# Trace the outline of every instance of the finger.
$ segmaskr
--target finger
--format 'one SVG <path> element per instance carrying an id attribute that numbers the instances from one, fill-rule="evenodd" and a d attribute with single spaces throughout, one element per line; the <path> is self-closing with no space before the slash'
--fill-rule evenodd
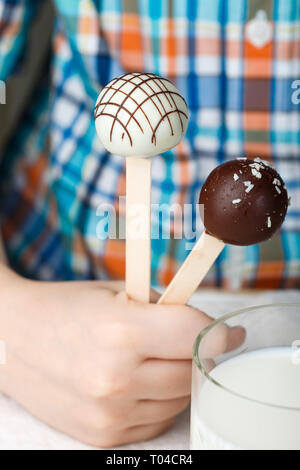
<path id="1" fill-rule="evenodd" d="M 161 294 L 160 294 L 156 291 L 152 289 L 151 288 L 150 297 L 150 302 L 154 304 L 156 304 L 158 300 L 159 299 Z"/>
<path id="2" fill-rule="evenodd" d="M 192 355 L 192 346 L 195 339 L 199 332 L 213 320 L 202 312 L 191 307 L 187 306 L 180 306 L 152 305 L 148 304 L 143 306 L 143 313 L 138 307 L 135 317 L 135 322 L 140 324 L 142 333 L 141 336 L 142 340 L 139 348 L 140 354 L 146 358 L 156 358 L 176 360 L 177 359 L 191 359 Z"/>
<path id="3" fill-rule="evenodd" d="M 241 327 L 236 327 L 230 328 L 224 323 L 219 323 L 206 333 L 201 340 L 198 351 L 199 358 L 215 358 L 220 355 L 231 350 L 235 349 L 242 344 L 245 338 L 245 330 Z"/>
<path id="4" fill-rule="evenodd" d="M 126 289 L 126 286 L 124 281 L 120 280 L 114 280 L 112 281 L 100 281 L 99 284 L 101 283 L 101 287 L 113 290 L 116 293 L 124 291 L 125 293 Z M 150 302 L 152 303 L 156 303 L 160 297 L 161 294 L 160 294 L 156 291 L 153 289 L 151 289 L 150 294 Z"/>
<path id="5" fill-rule="evenodd" d="M 216 364 L 214 360 L 212 359 L 204 359 L 202 360 L 201 361 L 202 365 L 207 373 L 208 373 L 216 367 Z"/>
<path id="6" fill-rule="evenodd" d="M 236 349 L 242 345 L 245 341 L 246 337 L 246 329 L 240 326 L 236 326 L 231 328 L 230 328 L 228 332 L 228 342 L 226 350 L 226 352 L 229 352 Z"/>
<path id="7" fill-rule="evenodd" d="M 121 280 L 120 281 L 116 280 L 112 281 L 98 281 L 100 286 L 103 288 L 106 288 L 111 290 L 117 293 L 125 290 L 125 282 Z"/>
<path id="8" fill-rule="evenodd" d="M 175 399 L 189 395 L 191 388 L 191 376 L 192 364 L 191 360 L 181 360 L 175 361 L 150 359 L 143 362 L 136 370 L 131 382 L 132 390 L 135 398 L 140 399 L 163 400 Z"/>
<path id="9" fill-rule="evenodd" d="M 119 443 L 114 446 L 115 449 L 118 446 L 133 442 L 137 442 L 152 439 L 157 436 L 167 431 L 174 423 L 174 419 L 171 419 L 153 424 L 147 425 L 141 425 L 132 427 L 125 430 L 125 431 L 119 439 Z"/>
<path id="10" fill-rule="evenodd" d="M 123 291 L 125 292 L 126 290 L 125 282 L 120 280 L 120 281 L 115 280 L 117 281 L 100 281 L 101 283 L 101 287 L 104 288 L 112 290 L 115 293 L 119 293 Z M 158 299 L 159 299 L 161 294 L 160 294 L 153 289 L 151 289 L 150 294 L 150 303 L 157 303 Z"/>
<path id="11" fill-rule="evenodd" d="M 157 422 L 167 420 L 173 418 L 184 410 L 189 404 L 190 400 L 190 396 L 169 400 L 142 400 L 138 402 L 134 411 L 134 415 L 130 417 L 132 423 L 138 425 L 153 424 Z"/>
<path id="12" fill-rule="evenodd" d="M 229 352 L 240 347 L 244 343 L 246 336 L 246 329 L 240 326 L 235 326 L 237 327 L 232 327 L 228 329 L 227 344 L 225 351 L 221 351 L 213 356 L 214 358 L 220 354 L 225 352 Z M 207 373 L 216 367 L 216 362 L 211 358 L 205 357 L 207 358 L 203 358 L 199 357 Z"/>

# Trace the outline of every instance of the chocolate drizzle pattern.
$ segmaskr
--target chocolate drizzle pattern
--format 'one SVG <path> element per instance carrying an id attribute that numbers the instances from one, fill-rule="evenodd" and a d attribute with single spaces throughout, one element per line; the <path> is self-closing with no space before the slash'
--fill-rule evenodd
<path id="1" fill-rule="evenodd" d="M 130 73 L 114 79 L 104 88 L 101 98 L 95 108 L 94 116 L 95 120 L 102 116 L 108 116 L 112 118 L 112 123 L 110 131 L 110 141 L 112 141 L 114 128 L 117 121 L 124 130 L 121 137 L 123 141 L 126 134 L 132 147 L 133 145 L 132 136 L 128 130 L 128 126 L 132 119 L 142 134 L 145 131 L 135 115 L 140 109 L 152 131 L 151 141 L 155 146 L 157 141 L 156 134 L 159 127 L 166 118 L 170 128 L 171 137 L 175 134 L 170 117 L 173 113 L 177 114 L 180 121 L 182 132 L 184 129 L 183 118 L 188 119 L 187 114 L 178 108 L 175 98 L 176 95 L 185 103 L 184 99 L 178 92 L 168 89 L 165 82 L 171 83 L 168 79 L 160 77 L 151 73 Z M 150 100 L 158 112 L 160 117 L 157 123 L 153 126 L 143 108 L 143 105 Z M 133 97 L 134 93 L 137 89 L 145 94 L 145 99 L 139 102 Z M 125 123 L 120 119 L 119 114 L 121 110 L 125 111 L 128 115 L 128 119 Z M 119 93 L 125 96 L 121 102 L 114 102 L 114 98 Z M 130 99 L 136 107 L 133 111 L 129 110 L 127 104 Z M 134 85 L 129 92 L 124 91 L 124 86 L 129 83 Z M 116 112 L 113 114 L 106 109 L 110 106 L 116 107 Z M 168 104 L 171 109 L 167 109 L 163 101 L 163 96 L 167 100 Z M 160 91 L 155 91 L 154 84 Z M 109 97 L 109 91 L 113 92 Z"/>

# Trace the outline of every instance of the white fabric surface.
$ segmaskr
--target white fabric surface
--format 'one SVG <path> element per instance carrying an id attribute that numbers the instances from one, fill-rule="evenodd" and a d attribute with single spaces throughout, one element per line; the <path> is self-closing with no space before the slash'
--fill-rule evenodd
<path id="1" fill-rule="evenodd" d="M 49 427 L 33 417 L 14 401 L 0 395 L 0 450 L 21 450 L 25 449 L 44 450 L 74 450 L 89 449 L 89 447 Z M 192 298 L 192 304 L 198 307 L 214 317 L 233 311 L 241 307 L 281 302 L 300 302 L 300 291 L 267 292 L 235 294 L 212 291 L 201 291 Z M 120 449 L 159 449 L 165 449 L 184 450 L 189 448 L 189 411 L 187 410 L 178 417 L 173 428 L 164 434 L 150 441 L 120 447 Z"/>

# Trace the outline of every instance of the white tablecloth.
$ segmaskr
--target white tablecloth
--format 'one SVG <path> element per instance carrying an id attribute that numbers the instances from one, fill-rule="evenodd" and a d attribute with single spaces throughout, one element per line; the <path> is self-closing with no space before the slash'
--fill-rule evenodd
<path id="1" fill-rule="evenodd" d="M 43 449 L 48 450 L 72 450 L 89 449 L 89 447 L 49 427 L 33 417 L 14 401 L 0 395 L 0 450 L 32 449 L 37 450 Z M 212 291 L 201 291 L 193 296 L 192 303 L 212 316 L 216 317 L 242 307 L 277 302 L 300 302 L 300 291 L 290 291 L 253 293 L 234 294 Z M 164 449 L 185 450 L 189 448 L 189 411 L 187 410 L 178 417 L 173 428 L 158 438 L 140 443 L 120 447 L 120 449 Z"/>

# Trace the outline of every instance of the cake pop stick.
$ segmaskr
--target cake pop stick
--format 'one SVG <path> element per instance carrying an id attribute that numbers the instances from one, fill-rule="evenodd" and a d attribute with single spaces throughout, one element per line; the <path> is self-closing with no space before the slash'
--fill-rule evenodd
<path id="1" fill-rule="evenodd" d="M 209 269 L 213 264 L 218 256 L 225 246 L 225 243 L 208 234 L 208 233 L 204 231 L 197 242 L 189 255 L 181 266 L 164 293 L 160 298 L 158 302 L 160 304 L 185 304 L 198 287 L 207 273 Z"/>
<path id="2" fill-rule="evenodd" d="M 129 73 L 114 79 L 105 86 L 98 97 L 95 109 L 95 122 L 98 135 L 105 148 L 111 152 L 126 157 L 126 291 L 130 298 L 143 302 L 149 302 L 150 294 L 151 233 L 150 226 L 151 204 L 151 157 L 172 148 L 179 143 L 186 131 L 188 119 L 188 113 L 185 101 L 173 84 L 168 80 L 154 74 L 138 73 Z"/>
<path id="3" fill-rule="evenodd" d="M 151 272 L 151 172 L 152 162 L 151 158 L 143 158 L 131 157 L 126 159 L 126 275 L 126 291 L 129 297 L 142 302 L 148 303 L 150 299 Z M 138 233 L 135 233 L 135 229 L 138 224 Z M 140 218 L 139 222 L 136 218 Z"/>
<path id="4" fill-rule="evenodd" d="M 213 170 L 208 177 L 201 190 L 199 202 L 204 207 L 203 220 L 206 229 L 158 302 L 166 304 L 185 304 L 197 288 L 226 243 L 243 246 L 259 243 L 272 237 L 283 223 L 288 207 L 288 196 L 283 180 L 274 168 L 259 159 L 252 160 L 245 158 L 241 158 L 224 163 Z"/>

